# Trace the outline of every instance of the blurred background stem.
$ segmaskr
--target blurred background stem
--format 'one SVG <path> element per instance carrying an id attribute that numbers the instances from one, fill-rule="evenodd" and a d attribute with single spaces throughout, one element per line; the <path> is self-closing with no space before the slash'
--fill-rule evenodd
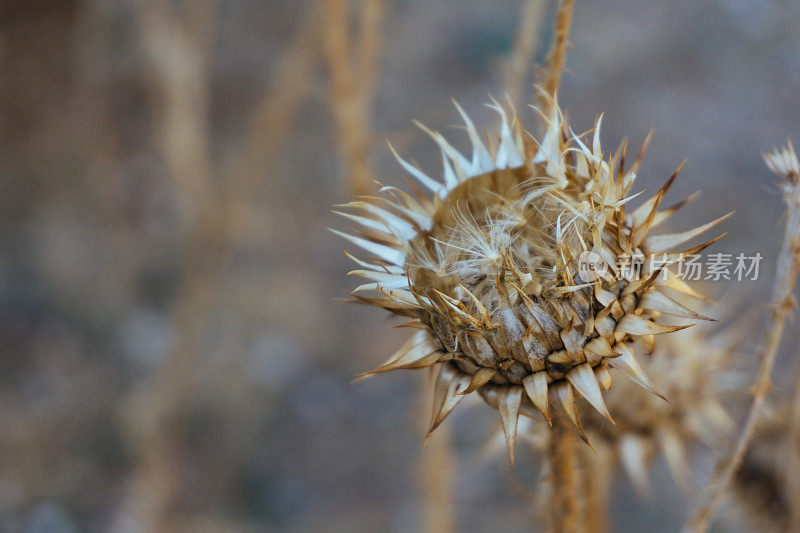
<path id="1" fill-rule="evenodd" d="M 241 148 L 225 168 L 215 169 L 211 161 L 208 133 L 209 106 L 207 64 L 210 44 L 214 34 L 216 1 L 191 2 L 173 9 L 160 2 L 148 2 L 141 14 L 141 39 L 151 61 L 153 106 L 161 120 L 157 124 L 157 135 L 170 175 L 181 194 L 187 243 L 179 286 L 171 310 L 175 340 L 145 392 L 146 401 L 132 409 L 142 440 L 138 470 L 127 512 L 135 514 L 146 532 L 175 529 L 181 501 L 181 472 L 187 417 L 197 390 L 199 374 L 204 365 L 205 347 L 209 340 L 209 319 L 223 291 L 226 256 L 230 253 L 236 237 L 236 216 L 252 202 L 270 160 L 290 138 L 289 128 L 294 115 L 312 87 L 319 19 L 319 11 L 312 9 L 298 31 L 294 43 L 286 49 L 274 75 L 272 85 L 258 104 Z"/>
<path id="2" fill-rule="evenodd" d="M 603 442 L 595 442 L 594 449 L 579 443 L 581 450 L 581 461 L 583 468 L 583 481 L 585 501 L 585 518 L 584 522 L 587 533 L 603 533 L 607 531 L 609 526 L 608 521 L 609 501 L 611 494 L 614 459 L 611 452 Z"/>
<path id="3" fill-rule="evenodd" d="M 784 200 L 787 212 L 783 238 L 777 262 L 770 309 L 765 328 L 765 337 L 757 350 L 759 366 L 751 391 L 752 399 L 738 436 L 729 452 L 718 460 L 713 478 L 704 490 L 700 503 L 693 512 L 687 524 L 692 531 L 703 532 L 709 530 L 716 511 L 728 489 L 734 475 L 740 467 L 760 421 L 764 415 L 768 392 L 773 388 L 771 377 L 785 329 L 787 320 L 795 306 L 794 290 L 800 265 L 800 177 L 797 170 L 786 169 L 786 174 L 781 176 L 784 180 Z M 791 156 L 794 160 L 794 167 L 799 166 L 792 148 Z M 788 425 L 792 426 L 793 415 Z M 786 440 L 793 441 L 791 436 Z"/>
<path id="4" fill-rule="evenodd" d="M 372 131 L 371 116 L 379 69 L 382 40 L 382 25 L 385 9 L 383 0 L 363 0 L 358 3 L 358 23 L 355 28 L 351 22 L 353 15 L 350 9 L 352 3 L 348 0 L 324 0 L 326 20 L 325 29 L 325 45 L 330 75 L 330 100 L 336 126 L 336 140 L 349 189 L 354 196 L 366 194 L 373 190 L 372 181 L 375 177 L 371 162 Z"/>
<path id="5" fill-rule="evenodd" d="M 529 82 L 529 74 L 533 69 L 537 45 L 540 35 L 540 30 L 546 0 L 527 0 L 523 6 L 514 46 L 512 53 L 507 62 L 504 77 L 504 86 L 511 102 L 518 109 L 529 102 L 529 97 L 533 96 Z"/>
<path id="6" fill-rule="evenodd" d="M 455 471 L 456 465 L 452 447 L 452 432 L 448 423 L 443 423 L 427 438 L 420 453 L 419 478 L 421 490 L 420 495 L 423 511 L 422 530 L 429 533 L 449 533 L 457 530 L 457 522 L 455 508 Z M 433 394 L 432 379 L 422 379 L 420 399 L 418 408 L 420 412 L 425 412 L 433 402 Z M 421 417 L 423 431 L 428 432 L 428 421 L 426 417 Z"/>

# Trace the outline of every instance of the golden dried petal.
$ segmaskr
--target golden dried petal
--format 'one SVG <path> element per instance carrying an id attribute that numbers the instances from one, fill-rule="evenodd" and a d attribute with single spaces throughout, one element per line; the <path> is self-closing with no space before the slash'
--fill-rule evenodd
<path id="1" fill-rule="evenodd" d="M 577 392 L 587 400 L 599 413 L 613 424 L 616 425 L 606 406 L 592 368 L 588 364 L 584 363 L 570 370 L 566 375 L 567 380 L 571 383 Z"/>
<path id="2" fill-rule="evenodd" d="M 445 418 L 458 404 L 465 397 L 457 393 L 469 384 L 469 376 L 461 372 L 454 368 L 449 364 L 443 364 L 441 367 L 434 385 L 434 391 L 433 412 L 431 425 L 427 433 L 426 438 L 443 422 Z"/>
<path id="3" fill-rule="evenodd" d="M 660 253 L 665 252 L 705 232 L 731 216 L 734 212 L 733 211 L 701 226 L 679 233 L 650 236 L 645 241 L 645 245 L 650 253 Z"/>
<path id="4" fill-rule="evenodd" d="M 398 369 L 408 369 L 419 368 L 436 364 L 444 355 L 441 344 L 433 338 L 427 330 L 419 330 L 413 334 L 405 344 L 386 362 L 382 365 L 370 371 L 359 374 L 358 375 L 367 375 L 380 373 Z"/>
<path id="5" fill-rule="evenodd" d="M 674 326 L 662 325 L 645 319 L 637 315 L 629 314 L 623 317 L 616 326 L 616 331 L 636 336 L 643 335 L 660 334 L 669 333 L 681 330 L 691 326 L 690 325 L 678 326 Z"/>
<path id="6" fill-rule="evenodd" d="M 568 382 L 560 382 L 550 389 L 555 397 L 556 403 L 560 410 L 573 427 L 578 430 L 582 438 L 585 442 L 589 443 L 588 439 L 582 427 L 576 404 L 572 387 Z"/>
<path id="7" fill-rule="evenodd" d="M 636 359 L 632 349 L 627 344 L 621 343 L 616 346 L 620 354 L 617 358 L 610 360 L 610 364 L 616 368 L 618 368 L 636 383 L 665 400 L 666 399 L 655 387 L 650 380 L 645 374 L 640 365 Z"/>
<path id="8" fill-rule="evenodd" d="M 649 291 L 639 300 L 638 305 L 640 308 L 663 313 L 675 316 L 710 321 L 716 320 L 702 315 L 690 309 L 662 293 L 658 291 Z"/>
<path id="9" fill-rule="evenodd" d="M 497 369 L 485 368 L 479 368 L 471 377 L 470 382 L 467 388 L 458 394 L 465 395 L 475 391 L 491 380 L 497 373 Z"/>
<path id="10" fill-rule="evenodd" d="M 523 383 L 526 393 L 533 404 L 543 415 L 550 425 L 552 425 L 549 409 L 548 397 L 547 372 L 537 372 L 524 378 Z"/>
<path id="11" fill-rule="evenodd" d="M 498 394 L 498 406 L 508 449 L 510 463 L 513 468 L 514 465 L 514 453 L 516 440 L 518 416 L 519 416 L 522 394 L 522 387 L 516 386 L 504 386 L 499 389 Z"/>

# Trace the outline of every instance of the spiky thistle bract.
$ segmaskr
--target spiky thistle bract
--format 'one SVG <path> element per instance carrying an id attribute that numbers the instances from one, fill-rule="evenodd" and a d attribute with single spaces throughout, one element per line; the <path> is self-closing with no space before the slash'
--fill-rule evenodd
<path id="1" fill-rule="evenodd" d="M 712 450 L 719 451 L 733 432 L 735 423 L 723 406 L 724 399 L 731 399 L 744 377 L 739 366 L 738 347 L 742 340 L 723 329 L 700 328 L 683 331 L 659 340 L 654 353 L 643 357 L 643 368 L 652 378 L 657 388 L 670 402 L 665 402 L 628 381 L 620 381 L 610 390 L 606 399 L 609 407 L 613 412 L 620 427 L 611 428 L 596 416 L 589 414 L 586 418 L 586 429 L 593 443 L 603 441 L 611 450 L 640 494 L 649 495 L 651 491 L 647 466 L 659 452 L 663 455 L 675 481 L 687 493 L 691 487 L 692 471 L 688 450 L 699 443 Z"/>
<path id="2" fill-rule="evenodd" d="M 742 370 L 741 346 L 750 329 L 743 324 L 735 330 L 705 327 L 688 329 L 659 339 L 652 354 L 641 354 L 642 367 L 651 377 L 659 392 L 669 399 L 669 403 L 627 379 L 615 380 L 614 386 L 607 391 L 605 401 L 618 426 L 613 427 L 597 413 L 585 408 L 581 410 L 583 427 L 593 448 L 582 455 L 581 467 L 586 473 L 588 490 L 610 492 L 615 467 L 620 466 L 640 496 L 647 498 L 652 495 L 649 466 L 659 455 L 663 457 L 677 486 L 686 494 L 690 494 L 694 477 L 690 453 L 699 446 L 719 453 L 732 437 L 735 422 L 723 405 L 736 397 L 746 377 Z M 546 454 L 557 434 L 540 421 L 519 420 L 519 438 L 544 457 L 535 501 L 545 504 L 547 492 L 553 490 L 551 457 Z M 482 455 L 494 458 L 504 448 L 502 432 L 495 432 L 485 444 Z"/>
<path id="3" fill-rule="evenodd" d="M 490 107 L 500 115 L 498 134 L 483 137 L 457 103 L 472 146 L 471 158 L 460 153 L 441 134 L 422 127 L 439 145 L 443 166 L 438 180 L 397 156 L 400 165 L 431 195 L 408 193 L 393 187 L 383 187 L 379 197 L 368 197 L 349 203 L 341 214 L 358 225 L 352 234 L 335 232 L 372 255 L 370 262 L 350 256 L 361 268 L 350 273 L 370 280 L 353 291 L 354 298 L 412 320 L 408 325 L 417 328 L 410 340 L 382 365 L 366 374 L 438 366 L 430 431 L 434 430 L 467 394 L 476 393 L 499 410 L 512 463 L 518 415 L 534 417 L 537 410 L 550 422 L 552 404 L 582 434 L 575 396 L 582 397 L 607 419 L 612 420 L 600 391 L 610 383 L 609 366 L 619 369 L 644 388 L 656 392 L 634 355 L 633 343 L 652 345 L 654 336 L 686 328 L 656 323 L 653 319 L 658 312 L 697 319 L 702 317 L 672 297 L 695 292 L 670 270 L 670 264 L 685 255 L 697 253 L 721 237 L 684 250 L 680 247 L 727 217 L 681 233 L 652 235 L 650 231 L 675 213 L 686 201 L 662 210 L 662 201 L 676 175 L 637 208 L 629 210 L 633 186 L 647 141 L 631 164 L 626 166 L 624 145 L 613 154 L 604 154 L 600 142 L 601 117 L 588 144 L 570 130 L 554 101 L 548 114 L 539 113 L 547 131 L 539 142 L 523 130 L 517 118 L 495 102 Z M 592 271 L 580 269 L 583 253 L 591 253 L 594 263 Z"/>

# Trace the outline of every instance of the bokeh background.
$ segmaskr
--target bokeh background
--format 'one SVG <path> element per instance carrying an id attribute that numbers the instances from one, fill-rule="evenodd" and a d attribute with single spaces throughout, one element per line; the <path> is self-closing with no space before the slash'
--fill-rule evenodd
<path id="1" fill-rule="evenodd" d="M 368 172 L 388 185 L 405 182 L 384 141 L 431 169 L 438 168 L 436 148 L 411 122 L 413 118 L 449 133 L 458 147 L 466 147 L 451 96 L 487 128 L 496 120 L 482 104 L 508 90 L 522 103 L 531 101 L 533 74 L 522 76 L 510 64 L 523 20 L 532 27 L 532 61 L 542 64 L 552 32 L 554 3 L 542 0 L 535 9 L 518 0 L 355 0 L 342 17 L 318 0 L 85 0 L 4 0 L 0 10 L 0 531 L 196 530 L 389 531 L 436 530 L 448 514 L 460 531 L 528 531 L 537 527 L 530 495 L 536 484 L 537 460 L 531 456 L 510 472 L 503 455 L 486 451 L 496 416 L 480 406 L 458 408 L 441 433 L 453 450 L 433 441 L 422 449 L 424 377 L 402 372 L 351 385 L 352 376 L 381 362 L 405 337 L 382 312 L 339 302 L 356 281 L 347 277 L 346 244 L 325 229 L 347 225 L 330 213 L 331 206 L 346 201 Z M 652 126 L 656 132 L 638 184 L 653 191 L 685 157 L 689 160 L 670 196 L 675 201 L 700 188 L 705 194 L 677 223 L 685 228 L 736 209 L 717 251 L 765 255 L 758 282 L 715 285 L 714 292 L 739 291 L 757 316 L 764 312 L 780 237 L 781 198 L 758 153 L 800 134 L 800 4 L 791 0 L 711 0 L 704 2 L 620 0 L 577 1 L 560 100 L 577 130 L 589 129 L 598 113 L 605 112 L 603 138 L 612 147 L 626 135 L 636 148 Z M 691 505 L 657 463 L 653 500 L 641 501 L 621 476 L 611 501 L 614 530 L 677 531 Z M 701 450 L 695 463 L 700 487 L 713 463 Z M 534 127 L 535 113 L 522 110 L 522 122 Z M 737 530 L 735 522 L 719 522 L 719 531 Z M 790 333 L 784 361 L 798 342 Z"/>

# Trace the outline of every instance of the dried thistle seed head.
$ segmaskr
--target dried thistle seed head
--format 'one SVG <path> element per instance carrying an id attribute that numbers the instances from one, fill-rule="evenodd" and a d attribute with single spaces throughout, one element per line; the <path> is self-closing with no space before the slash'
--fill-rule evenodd
<path id="1" fill-rule="evenodd" d="M 351 272 L 372 281 L 354 289 L 354 298 L 409 318 L 418 330 L 405 345 L 373 373 L 438 365 L 431 432 L 437 427 L 466 394 L 476 392 L 500 411 L 512 463 L 518 415 L 539 411 L 549 421 L 552 402 L 582 432 L 575 401 L 576 392 L 610 420 L 598 383 L 612 362 L 643 387 L 653 390 L 637 362 L 632 346 L 638 339 L 650 345 L 653 335 L 673 332 L 685 326 L 664 326 L 651 320 L 656 312 L 703 319 L 669 295 L 694 292 L 670 272 L 668 263 L 683 254 L 696 253 L 717 239 L 686 250 L 674 250 L 726 218 L 678 234 L 651 235 L 649 231 L 669 217 L 686 202 L 661 210 L 661 203 L 675 176 L 635 210 L 627 211 L 644 146 L 630 166 L 626 167 L 624 145 L 606 160 L 600 144 L 600 119 L 589 146 L 569 129 L 554 102 L 549 116 L 541 115 L 547 127 L 543 140 L 536 142 L 496 101 L 492 107 L 500 117 L 499 134 L 484 141 L 469 118 L 458 105 L 472 145 L 471 159 L 459 153 L 439 133 L 424 129 L 440 146 L 443 164 L 442 181 L 436 180 L 397 156 L 402 167 L 433 195 L 429 197 L 384 186 L 382 197 L 361 199 L 346 205 L 356 211 L 339 213 L 361 226 L 353 235 L 336 232 L 373 255 L 372 263 L 353 258 L 362 268 Z"/>
<path id="2" fill-rule="evenodd" d="M 789 475 L 796 475 L 793 469 L 790 453 L 794 454 L 795 461 L 800 455 L 800 449 L 791 449 L 791 410 L 787 404 L 771 408 L 766 415 L 761 417 L 751 444 L 740 467 L 733 479 L 731 494 L 736 512 L 731 518 L 739 524 L 743 522 L 754 531 L 789 531 L 792 514 L 792 497 L 790 491 Z"/>
<path id="3" fill-rule="evenodd" d="M 650 495 L 649 466 L 659 453 L 663 456 L 678 487 L 688 492 L 691 484 L 690 449 L 699 444 L 719 452 L 733 432 L 735 424 L 722 405 L 742 388 L 744 375 L 740 372 L 738 363 L 742 360 L 736 349 L 742 342 L 727 331 L 693 328 L 663 337 L 657 344 L 654 353 L 641 355 L 642 368 L 651 376 L 658 391 L 669 398 L 669 403 L 627 379 L 615 379 L 612 388 L 610 379 L 616 370 L 602 377 L 601 388 L 607 391 L 605 401 L 618 426 L 613 428 L 600 416 L 589 408 L 582 411 L 582 424 L 594 450 L 584 455 L 585 466 L 589 472 L 609 472 L 619 464 L 641 496 Z M 520 424 L 520 438 L 536 450 L 547 451 L 554 433 L 542 422 L 527 421 Z M 486 453 L 495 454 L 499 447 L 496 437 L 487 444 Z"/>
<path id="4" fill-rule="evenodd" d="M 711 449 L 719 450 L 733 431 L 734 423 L 722 404 L 741 383 L 736 347 L 740 342 L 724 331 L 711 331 L 707 328 L 693 328 L 660 339 L 652 355 L 643 355 L 640 359 L 645 372 L 653 378 L 654 385 L 670 402 L 666 402 L 625 380 L 620 380 L 607 394 L 606 401 L 618 424 L 619 428 L 610 428 L 598 417 L 589 412 L 585 420 L 586 429 L 592 441 L 601 440 L 612 450 L 636 488 L 643 496 L 650 493 L 647 466 L 660 450 L 679 488 L 686 491 L 690 489 L 692 476 L 687 454 L 689 448 L 699 443 Z"/>
<path id="5" fill-rule="evenodd" d="M 774 173 L 784 178 L 789 186 L 796 185 L 800 179 L 800 163 L 795 152 L 792 142 L 789 140 L 786 147 L 780 149 L 774 148 L 772 152 L 762 154 L 765 162 L 769 169 Z"/>

